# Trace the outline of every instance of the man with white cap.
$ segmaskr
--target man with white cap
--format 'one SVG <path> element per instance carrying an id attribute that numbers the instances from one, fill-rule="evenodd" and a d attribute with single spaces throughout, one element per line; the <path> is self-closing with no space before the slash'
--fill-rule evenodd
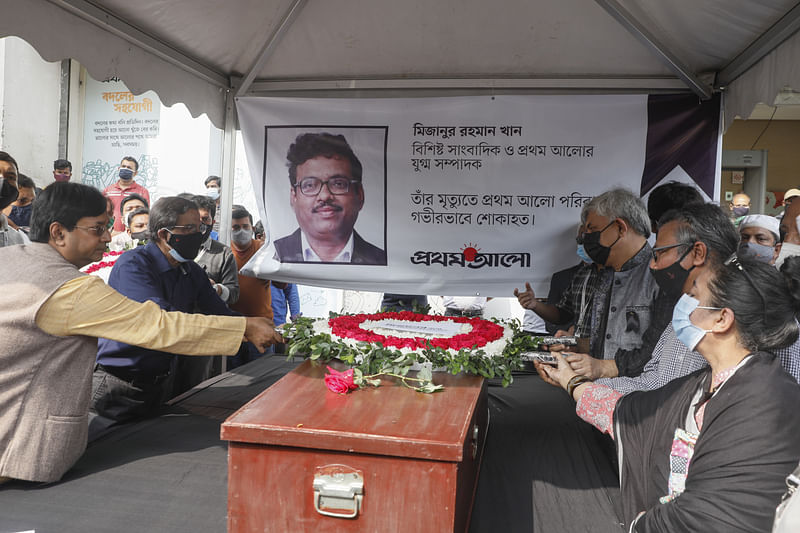
<path id="1" fill-rule="evenodd" d="M 796 188 L 791 188 L 784 193 L 783 201 L 784 211 L 776 215 L 776 219 L 781 220 L 785 214 L 785 210 L 789 207 L 794 199 L 800 197 L 800 189 Z"/>
<path id="2" fill-rule="evenodd" d="M 738 254 L 743 257 L 748 256 L 763 262 L 773 264 L 777 258 L 780 250 L 779 241 L 779 222 L 775 217 L 761 214 L 745 216 L 739 224 L 740 242 Z"/>
<path id="3" fill-rule="evenodd" d="M 791 188 L 785 192 L 783 202 L 784 202 L 784 206 L 788 207 L 792 202 L 794 198 L 800 197 L 800 189 L 796 188 Z"/>

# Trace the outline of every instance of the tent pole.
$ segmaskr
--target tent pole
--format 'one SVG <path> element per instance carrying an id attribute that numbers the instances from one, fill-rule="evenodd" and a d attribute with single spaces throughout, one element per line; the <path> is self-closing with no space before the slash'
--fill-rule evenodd
<path id="1" fill-rule="evenodd" d="M 250 86 L 248 95 L 265 95 L 275 93 L 290 93 L 323 91 L 336 92 L 375 91 L 375 96 L 387 95 L 391 91 L 427 91 L 431 97 L 446 92 L 460 92 L 470 95 L 502 91 L 537 92 L 562 94 L 566 91 L 588 94 L 609 93 L 675 92 L 688 91 L 686 84 L 673 76 L 651 77 L 617 76 L 593 77 L 481 77 L 415 78 L 405 77 L 365 78 L 332 78 L 316 80 L 271 80 L 257 79 Z"/>
<path id="2" fill-rule="evenodd" d="M 282 38 L 291 26 L 305 5 L 308 0 L 294 0 L 285 13 L 279 24 L 274 28 L 273 32 L 269 35 L 262 48 L 257 59 L 244 78 L 236 93 L 236 96 L 241 96 L 247 92 L 258 74 L 260 73 L 264 65 L 272 54 Z"/>
<path id="3" fill-rule="evenodd" d="M 216 216 L 220 223 L 219 240 L 226 245 L 230 245 L 231 218 L 235 172 L 236 138 L 236 114 L 234 96 L 236 90 L 232 80 L 232 87 L 227 91 L 224 124 L 222 153 L 222 185 L 219 211 Z"/>
<path id="4" fill-rule="evenodd" d="M 235 93 L 235 85 L 239 80 L 231 79 L 231 85 L 226 94 L 222 151 L 222 184 L 219 210 L 216 217 L 219 221 L 219 241 L 230 246 L 231 220 L 235 172 L 236 138 L 236 113 L 234 97 Z M 221 356 L 221 373 L 227 372 L 227 361 L 226 356 Z"/>
<path id="5" fill-rule="evenodd" d="M 684 62 L 659 42 L 654 35 L 616 0 L 594 0 L 616 20 L 632 35 L 656 55 L 695 93 L 703 99 L 709 99 L 713 93 L 710 86 L 702 82 L 688 67 Z"/>

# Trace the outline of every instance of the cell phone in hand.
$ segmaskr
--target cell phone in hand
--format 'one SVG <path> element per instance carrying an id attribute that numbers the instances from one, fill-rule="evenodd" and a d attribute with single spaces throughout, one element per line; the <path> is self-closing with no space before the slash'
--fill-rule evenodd
<path id="1" fill-rule="evenodd" d="M 577 345 L 577 341 L 576 337 L 572 336 L 556 337 L 550 336 L 542 337 L 540 344 L 549 346 L 554 345 L 575 346 Z"/>
<path id="2" fill-rule="evenodd" d="M 523 352 L 522 355 L 522 359 L 529 362 L 538 361 L 541 363 L 546 364 L 557 366 L 558 365 L 557 356 L 550 352 Z"/>

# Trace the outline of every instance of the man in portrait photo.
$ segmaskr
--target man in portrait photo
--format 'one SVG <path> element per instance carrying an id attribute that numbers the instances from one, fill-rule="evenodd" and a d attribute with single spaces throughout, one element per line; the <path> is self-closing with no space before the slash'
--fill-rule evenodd
<path id="1" fill-rule="evenodd" d="M 290 185 L 290 204 L 295 214 L 299 228 L 289 235 L 275 241 L 276 257 L 280 262 L 310 262 L 345 263 L 371 265 L 386 265 L 386 251 L 364 240 L 354 229 L 359 213 L 364 205 L 365 195 L 362 180 L 362 165 L 343 135 L 335 135 L 328 133 L 303 133 L 298 136 L 288 149 L 287 157 Z"/>

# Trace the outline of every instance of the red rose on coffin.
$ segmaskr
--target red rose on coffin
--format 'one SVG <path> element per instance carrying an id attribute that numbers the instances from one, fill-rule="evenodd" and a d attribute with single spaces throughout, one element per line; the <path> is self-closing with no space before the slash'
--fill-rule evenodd
<path id="1" fill-rule="evenodd" d="M 344 372 L 339 372 L 328 366 L 327 369 L 329 373 L 324 376 L 324 381 L 328 389 L 335 393 L 344 394 L 348 393 L 350 390 L 354 390 L 360 388 L 354 382 L 354 371 L 352 368 Z"/>

